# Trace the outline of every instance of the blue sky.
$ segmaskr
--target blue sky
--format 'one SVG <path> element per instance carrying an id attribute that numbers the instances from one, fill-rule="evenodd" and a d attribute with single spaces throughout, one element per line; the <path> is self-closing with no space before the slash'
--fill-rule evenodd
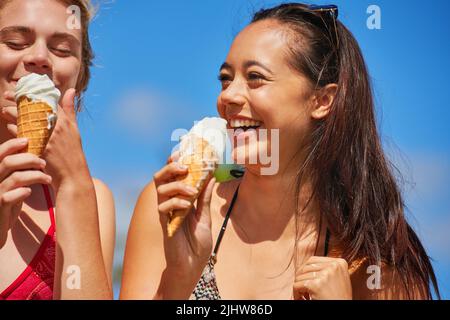
<path id="1" fill-rule="evenodd" d="M 175 143 L 171 142 L 170 135 L 175 128 L 189 128 L 196 119 L 217 114 L 215 103 L 220 89 L 217 77 L 219 67 L 224 60 L 234 36 L 247 24 L 255 10 L 280 3 L 282 1 L 230 0 L 197 0 L 147 1 L 103 0 L 89 30 L 96 56 L 91 83 L 85 98 L 85 111 L 78 116 L 85 150 L 93 175 L 105 181 L 113 191 L 116 199 L 118 230 L 115 267 L 121 265 L 127 229 L 135 202 L 143 186 L 150 181 L 154 172 L 162 166 Z M 436 0 L 424 7 L 423 1 L 358 0 L 354 1 L 334 1 L 339 7 L 339 18 L 353 33 L 361 46 L 372 78 L 381 133 L 386 152 L 403 173 L 406 182 L 403 188 L 409 211 L 408 217 L 417 231 L 434 262 L 443 296 L 450 299 L 450 255 L 447 247 L 450 243 L 450 207 L 448 182 L 450 178 L 450 150 L 449 127 L 450 113 L 446 97 L 450 67 L 450 23 L 447 16 L 450 11 L 450 1 Z M 365 24 L 369 16 L 366 11 L 369 5 L 378 5 L 381 11 L 381 30 L 369 30 Z M 330 3 L 315 0 L 315 4 Z"/>

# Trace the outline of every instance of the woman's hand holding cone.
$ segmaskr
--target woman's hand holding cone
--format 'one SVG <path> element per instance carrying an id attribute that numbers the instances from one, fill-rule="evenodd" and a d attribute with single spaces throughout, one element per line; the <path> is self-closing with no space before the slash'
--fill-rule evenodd
<path id="1" fill-rule="evenodd" d="M 23 201 L 31 195 L 31 190 L 30 186 L 36 184 L 50 184 L 52 181 L 52 177 L 42 172 L 45 168 L 46 162 L 35 155 L 28 153 L 22 153 L 22 151 L 27 145 L 27 140 L 14 138 L 7 141 L 0 145 L 0 248 L 3 247 L 7 237 L 7 232 L 14 224 L 21 212 Z"/>
<path id="2" fill-rule="evenodd" d="M 212 237 L 211 228 L 210 205 L 213 187 L 215 182 L 214 178 L 210 180 L 206 187 L 200 194 L 197 200 L 196 208 L 194 206 L 186 217 L 182 226 L 172 237 L 168 237 L 167 230 L 167 225 L 170 213 L 175 210 L 190 208 L 193 204 L 188 200 L 195 196 L 198 191 L 178 180 L 187 175 L 187 168 L 182 167 L 175 161 L 179 155 L 175 154 L 168 159 L 168 164 L 154 175 L 154 180 L 157 191 L 158 199 L 158 210 L 160 214 L 160 220 L 164 235 L 164 248 L 167 265 L 166 274 L 174 277 L 173 281 L 178 282 L 182 280 L 187 282 L 186 294 L 188 292 L 188 298 L 200 276 L 207 262 L 212 250 Z"/>

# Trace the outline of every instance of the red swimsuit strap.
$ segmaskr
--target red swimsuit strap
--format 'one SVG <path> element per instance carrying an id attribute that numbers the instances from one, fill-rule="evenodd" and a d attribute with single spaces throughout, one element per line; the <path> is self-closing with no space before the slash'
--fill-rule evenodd
<path id="1" fill-rule="evenodd" d="M 49 189 L 47 185 L 42 185 L 51 222 L 51 226 L 50 226 L 44 239 L 35 255 L 29 264 L 26 268 L 10 286 L 0 293 L 0 300 L 4 299 L 9 295 L 24 282 L 33 270 L 33 269 L 46 250 L 53 238 L 56 226 L 55 221 L 54 211 Z"/>
<path id="2" fill-rule="evenodd" d="M 49 189 L 47 185 L 42 185 L 42 186 L 44 193 L 51 221 L 51 226 L 53 226 L 53 230 L 55 227 L 55 218 L 53 204 L 51 198 Z"/>

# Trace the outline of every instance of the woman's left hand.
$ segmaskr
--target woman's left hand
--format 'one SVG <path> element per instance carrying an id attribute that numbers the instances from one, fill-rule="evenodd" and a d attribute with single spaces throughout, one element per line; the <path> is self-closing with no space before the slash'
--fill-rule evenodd
<path id="1" fill-rule="evenodd" d="M 347 263 L 345 259 L 314 256 L 308 259 L 306 263 L 299 267 L 296 273 L 293 289 L 293 295 L 295 300 L 303 299 L 308 296 L 314 300 L 352 300 L 352 287 Z"/>

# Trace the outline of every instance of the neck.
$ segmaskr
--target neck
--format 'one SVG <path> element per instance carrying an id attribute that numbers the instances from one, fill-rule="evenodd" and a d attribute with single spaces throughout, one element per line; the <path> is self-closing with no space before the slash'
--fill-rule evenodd
<path id="1" fill-rule="evenodd" d="M 300 192 L 296 198 L 297 168 L 289 167 L 285 167 L 285 170 L 280 170 L 278 174 L 269 176 L 264 176 L 257 173 L 250 168 L 247 169 L 240 185 L 238 201 L 236 203 L 236 214 L 232 219 L 235 224 L 239 226 L 248 237 L 254 239 L 278 239 L 282 237 L 287 237 L 292 238 L 298 230 L 303 234 L 309 234 L 313 227 L 314 231 L 318 224 L 319 210 L 317 204 L 312 199 L 306 208 L 302 210 L 311 196 L 311 187 L 309 182 L 305 181 L 300 187 Z"/>

